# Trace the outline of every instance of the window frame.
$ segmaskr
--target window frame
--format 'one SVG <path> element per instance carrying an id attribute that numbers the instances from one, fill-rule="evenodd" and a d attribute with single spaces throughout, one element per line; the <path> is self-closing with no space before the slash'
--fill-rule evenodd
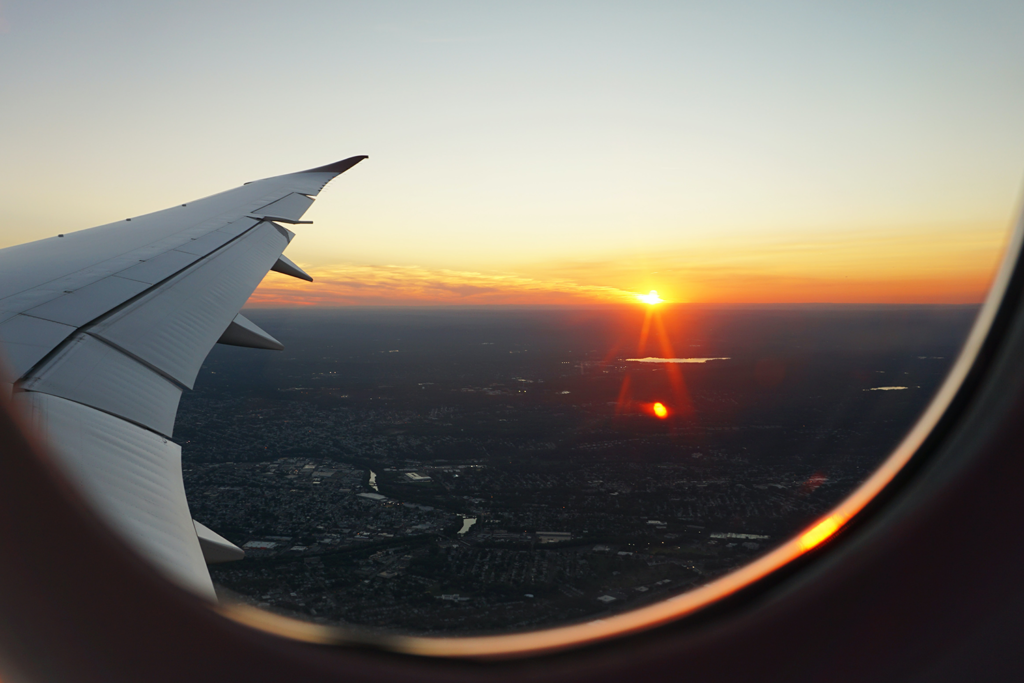
<path id="1" fill-rule="evenodd" d="M 634 679 L 761 680 L 1006 678 L 1024 671 L 1024 660 L 1017 655 L 1024 603 L 1024 583 L 1013 568 L 1024 565 L 1024 551 L 1012 543 L 1024 520 L 1024 439 L 1024 327 L 1024 269 L 1021 258 L 1023 225 L 1018 223 L 987 301 L 958 361 L 927 411 L 886 463 L 833 512 L 846 515 L 839 531 L 815 547 L 793 552 L 793 541 L 710 585 L 718 587 L 694 598 L 701 590 L 608 618 L 587 630 L 578 625 L 491 638 L 372 638 L 235 607 L 213 606 L 166 581 L 103 525 L 45 455 L 45 450 L 10 411 L 5 397 L 0 406 L 0 673 L 15 680 L 197 680 L 302 678 L 306 680 L 485 680 L 529 674 L 549 681 Z"/>

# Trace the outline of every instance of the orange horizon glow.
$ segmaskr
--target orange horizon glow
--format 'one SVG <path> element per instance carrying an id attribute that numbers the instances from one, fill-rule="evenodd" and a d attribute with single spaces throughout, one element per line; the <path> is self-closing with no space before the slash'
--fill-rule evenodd
<path id="1" fill-rule="evenodd" d="M 629 256 L 601 261 L 540 263 L 500 270 L 462 270 L 411 265 L 339 264 L 321 267 L 299 262 L 315 279 L 312 284 L 270 272 L 247 303 L 251 307 L 437 305 L 570 305 L 658 303 L 743 304 L 975 304 L 983 302 L 1001 255 L 1003 233 L 988 231 L 973 241 L 961 234 L 939 235 L 929 244 L 922 235 L 913 240 L 904 235 L 887 240 L 871 236 L 862 242 L 787 245 L 783 247 L 757 246 L 695 250 L 684 259 L 676 253 L 650 257 Z M 656 279 L 658 290 L 650 288 Z"/>
<path id="2" fill-rule="evenodd" d="M 372 273 L 363 284 L 353 277 L 338 277 L 308 268 L 315 281 L 309 284 L 271 271 L 246 303 L 250 307 L 291 307 L 479 305 L 564 305 L 625 304 L 644 296 L 612 287 L 562 287 L 562 283 L 549 284 L 537 281 L 533 287 L 507 286 L 504 282 L 466 284 L 442 278 L 427 283 L 390 278 L 382 284 Z M 991 279 L 991 272 L 956 278 L 924 278 L 915 280 L 833 281 L 804 278 L 738 278 L 726 283 L 690 283 L 691 296 L 682 303 L 702 304 L 979 304 L 984 301 Z"/>

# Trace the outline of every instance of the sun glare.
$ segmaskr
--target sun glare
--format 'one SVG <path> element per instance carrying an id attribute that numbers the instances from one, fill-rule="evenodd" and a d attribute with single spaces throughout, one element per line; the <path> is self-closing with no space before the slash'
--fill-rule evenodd
<path id="1" fill-rule="evenodd" d="M 642 302 L 650 305 L 654 305 L 663 302 L 664 300 L 660 298 L 656 290 L 651 290 L 649 294 L 645 295 L 637 295 L 637 298 Z"/>
<path id="2" fill-rule="evenodd" d="M 663 419 L 668 416 L 668 411 L 665 405 L 660 402 L 656 402 L 653 406 L 653 411 L 655 415 L 659 418 Z"/>

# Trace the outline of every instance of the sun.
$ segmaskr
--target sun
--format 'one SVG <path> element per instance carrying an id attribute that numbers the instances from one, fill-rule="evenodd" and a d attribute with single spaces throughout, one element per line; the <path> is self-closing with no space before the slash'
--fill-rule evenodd
<path id="1" fill-rule="evenodd" d="M 644 303 L 651 305 L 662 303 L 664 300 L 659 297 L 656 290 L 651 290 L 649 294 L 645 295 L 637 295 L 638 300 Z"/>

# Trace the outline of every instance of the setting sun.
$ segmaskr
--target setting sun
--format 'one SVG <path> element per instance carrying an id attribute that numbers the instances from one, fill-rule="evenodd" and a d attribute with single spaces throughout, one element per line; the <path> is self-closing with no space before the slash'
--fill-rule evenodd
<path id="1" fill-rule="evenodd" d="M 656 402 L 653 406 L 653 411 L 656 416 L 663 419 L 668 416 L 668 411 L 664 404 L 660 402 Z"/>
<path id="2" fill-rule="evenodd" d="M 641 302 L 652 305 L 658 304 L 663 302 L 664 300 L 660 298 L 656 290 L 651 290 L 649 294 L 645 295 L 637 295 L 637 297 Z"/>

